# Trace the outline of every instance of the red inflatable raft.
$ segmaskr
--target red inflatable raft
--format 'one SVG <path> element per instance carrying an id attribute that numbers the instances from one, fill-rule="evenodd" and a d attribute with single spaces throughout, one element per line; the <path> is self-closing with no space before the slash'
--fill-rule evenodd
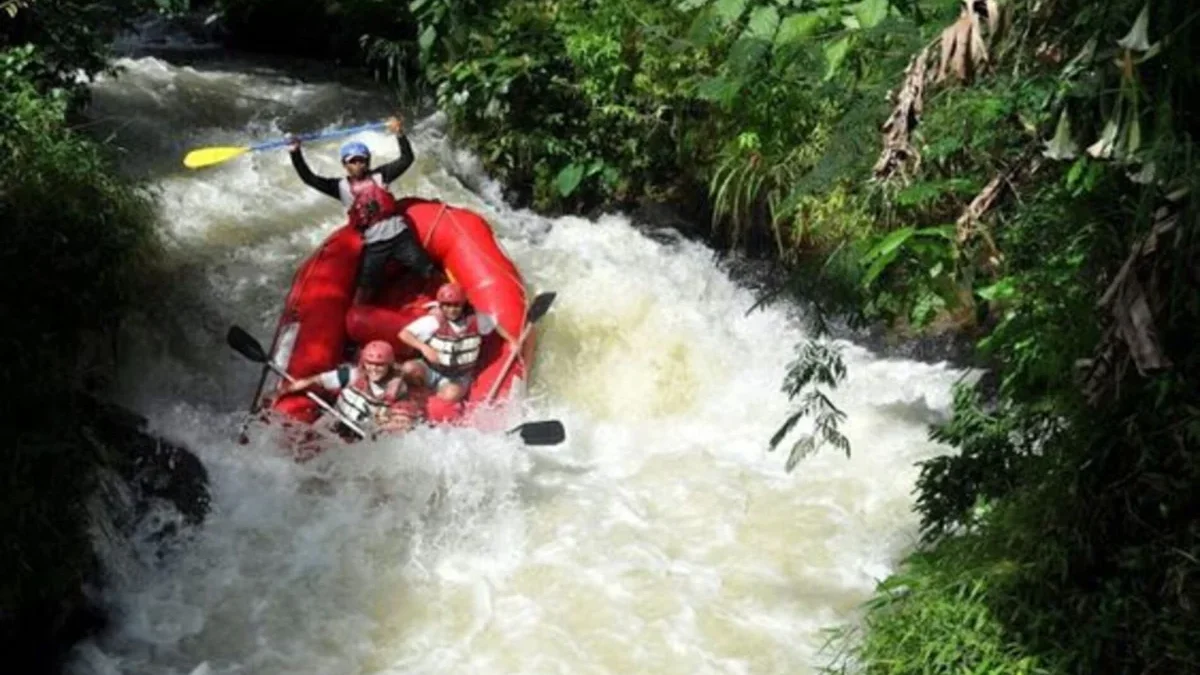
<path id="1" fill-rule="evenodd" d="M 372 305 L 352 306 L 362 245 L 361 233 L 347 225 L 333 232 L 297 271 L 282 312 L 271 350 L 271 359 L 297 379 L 326 371 L 356 359 L 358 347 L 374 339 L 385 340 L 394 346 L 399 360 L 415 357 L 416 353 L 398 340 L 398 333 L 409 323 L 427 313 L 442 279 L 417 280 L 390 263 L 385 284 Z M 425 250 L 449 278 L 462 285 L 474 310 L 491 314 L 514 338 L 521 333 L 528 305 L 526 287 L 516 267 L 499 246 L 488 223 L 476 213 L 437 201 L 410 198 L 399 201 Z M 522 350 L 506 373 L 501 373 L 513 347 L 494 333 L 485 338 L 477 374 L 463 405 L 448 404 L 427 391 L 413 389 L 414 401 L 424 408 L 426 419 L 436 422 L 462 422 L 491 427 L 484 415 L 474 415 L 498 380 L 499 386 L 493 404 L 503 403 L 522 392 L 534 351 L 535 331 L 532 325 Z M 322 413 L 317 404 L 301 393 L 281 394 L 269 401 L 269 408 L 295 420 L 312 424 Z M 323 392 L 328 401 L 333 401 L 333 392 Z"/>

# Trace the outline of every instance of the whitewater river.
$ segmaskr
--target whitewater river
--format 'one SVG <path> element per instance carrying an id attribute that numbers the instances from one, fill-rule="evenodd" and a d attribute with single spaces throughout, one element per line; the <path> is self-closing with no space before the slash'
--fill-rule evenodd
<path id="1" fill-rule="evenodd" d="M 255 430 L 246 446 L 233 441 L 259 372 L 223 345 L 224 332 L 235 322 L 268 341 L 294 267 L 343 219 L 336 202 L 300 184 L 283 150 L 248 155 L 207 171 L 187 171 L 179 162 L 186 148 L 240 143 L 383 117 L 385 97 L 323 76 L 304 79 L 253 64 L 178 66 L 150 57 L 122 60 L 124 75 L 95 84 L 96 131 L 126 148 L 125 169 L 149 177 L 160 199 L 166 275 L 125 330 L 114 397 L 148 416 L 155 430 L 195 451 L 208 470 L 214 506 L 205 523 L 166 551 L 149 543 L 109 547 L 102 556 L 112 582 L 103 597 L 115 620 L 107 632 L 78 646 L 70 670 L 79 674 L 636 673 L 810 673 L 828 661 L 824 629 L 848 621 L 914 540 L 916 519 L 911 509 L 916 461 L 945 450 L 926 439 L 925 421 L 949 405 L 951 385 L 962 374 L 944 366 L 881 358 L 849 345 L 849 380 L 834 397 L 847 413 L 853 457 L 827 450 L 785 473 L 785 450 L 768 454 L 765 443 L 790 410 L 780 385 L 803 331 L 791 308 L 773 307 L 747 314 L 754 300 L 701 245 L 642 234 L 625 217 L 547 219 L 507 205 L 470 155 L 452 150 L 437 115 L 410 124 L 418 160 L 393 189 L 447 200 L 484 213 L 535 291 L 555 290 L 559 296 L 543 328 L 525 417 L 563 419 L 569 440 L 558 448 L 526 450 L 515 441 L 467 431 L 420 430 L 402 439 L 332 451 L 300 466 L 276 450 L 269 432 Z M 337 172 L 336 141 L 306 147 L 317 173 Z M 395 142 L 384 134 L 362 134 L 380 160 L 396 156 Z"/>

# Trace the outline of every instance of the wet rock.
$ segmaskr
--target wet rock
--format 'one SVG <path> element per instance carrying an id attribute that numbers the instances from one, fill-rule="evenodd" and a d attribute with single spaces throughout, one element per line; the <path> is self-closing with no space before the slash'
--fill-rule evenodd
<path id="1" fill-rule="evenodd" d="M 99 491 L 109 488 L 103 477 L 112 474 L 122 483 L 122 494 L 130 496 L 130 500 L 95 499 L 112 513 L 90 514 L 93 527 L 100 519 L 116 537 L 129 537 L 141 526 L 155 504 L 171 503 L 181 517 L 164 521 L 147 536 L 167 549 L 178 533 L 177 521 L 192 526 L 200 524 L 210 510 L 207 471 L 194 453 L 148 433 L 144 417 L 82 393 L 70 401 L 79 429 L 64 431 L 63 443 L 82 443 L 89 447 L 88 456 L 99 458 L 94 470 L 100 473 Z M 96 590 L 104 584 L 94 540 L 77 544 L 76 551 L 64 550 L 61 555 L 80 558 L 70 566 L 79 574 L 69 592 L 36 605 L 0 612 L 0 648 L 19 673 L 60 673 L 71 648 L 81 640 L 102 631 L 109 621 L 104 610 L 98 603 Z M 87 528 L 79 528 L 81 537 Z"/>
<path id="2" fill-rule="evenodd" d="M 703 227 L 698 223 L 707 222 L 696 217 L 698 214 L 689 213 L 683 206 L 677 203 L 645 198 L 635 205 L 629 215 L 633 226 L 653 237 L 656 232 L 673 230 L 688 239 L 708 242 L 708 228 Z"/>
<path id="3" fill-rule="evenodd" d="M 115 470 L 128 484 L 133 493 L 138 516 L 144 514 L 152 500 L 158 499 L 170 502 L 183 516 L 187 524 L 196 525 L 203 521 L 210 508 L 207 473 L 203 465 L 192 452 L 152 435 L 146 431 L 147 419 L 124 408 L 89 397 L 86 405 L 89 409 L 90 427 L 95 433 L 90 437 L 104 446 L 100 449 L 112 462 Z"/>
<path id="4" fill-rule="evenodd" d="M 222 49 L 222 42 L 229 37 L 221 15 L 213 12 L 195 11 L 168 16 L 157 13 L 148 14 L 133 22 L 131 28 L 118 36 L 111 45 L 118 55 L 131 57 L 152 56 L 162 56 L 175 54 L 216 52 Z"/>

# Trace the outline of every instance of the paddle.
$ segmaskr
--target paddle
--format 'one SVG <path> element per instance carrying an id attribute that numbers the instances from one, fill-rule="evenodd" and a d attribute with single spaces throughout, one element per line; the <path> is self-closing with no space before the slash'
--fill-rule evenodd
<path id="1" fill-rule="evenodd" d="M 548 421 L 530 422 L 522 424 L 508 431 L 509 435 L 518 431 L 525 444 L 538 446 L 555 445 L 562 442 L 565 438 L 565 432 L 563 424 L 557 420 L 546 420 Z"/>
<path id="2" fill-rule="evenodd" d="M 219 164 L 249 152 L 284 147 L 290 142 L 288 138 L 246 146 L 220 146 L 199 148 L 188 152 L 183 161 L 185 166 L 192 169 L 202 168 Z M 360 132 L 381 129 L 386 127 L 386 122 L 379 122 L 371 124 L 300 135 L 295 138 L 304 141 L 309 141 L 355 134 Z"/>
<path id="3" fill-rule="evenodd" d="M 533 324 L 541 318 L 548 310 L 556 297 L 556 292 L 547 292 L 537 295 L 526 314 L 525 323 L 516 344 L 484 400 L 484 404 L 492 402 L 499 390 L 500 386 L 517 357 L 521 352 L 523 346 Z"/>
<path id="4" fill-rule="evenodd" d="M 259 342 L 245 330 L 235 325 L 230 328 L 227 335 L 227 342 L 231 348 L 238 352 L 248 359 L 266 366 L 290 382 L 296 382 L 295 378 L 271 361 Z M 362 438 L 368 438 L 368 434 L 355 423 L 312 392 L 306 390 L 307 397 L 314 401 L 327 412 L 331 414 Z"/>

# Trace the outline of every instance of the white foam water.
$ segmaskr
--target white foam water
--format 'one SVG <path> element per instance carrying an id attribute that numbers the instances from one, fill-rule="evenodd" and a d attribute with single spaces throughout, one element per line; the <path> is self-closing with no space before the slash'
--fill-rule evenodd
<path id="1" fill-rule="evenodd" d="M 143 57 L 123 60 L 124 75 L 97 83 L 96 116 L 126 119 L 132 166 L 152 169 L 178 284 L 148 302 L 147 317 L 132 331 L 116 395 L 151 418 L 154 429 L 195 451 L 208 470 L 214 507 L 207 520 L 159 563 L 145 550 L 105 559 L 114 579 L 103 595 L 116 620 L 107 632 L 78 646 L 70 670 L 80 674 L 473 673 L 807 673 L 824 663 L 822 629 L 849 620 L 916 535 L 911 493 L 918 460 L 946 450 L 930 442 L 919 410 L 946 410 L 957 371 L 942 365 L 883 359 L 847 344 L 848 380 L 832 397 L 846 412 L 852 457 L 826 450 L 786 474 L 783 453 L 767 453 L 766 442 L 791 409 L 781 382 L 804 332 L 786 307 L 746 312 L 755 300 L 697 243 L 648 239 L 622 217 L 548 219 L 508 207 L 472 157 L 450 148 L 438 115 L 420 121 L 411 133 L 419 160 L 393 189 L 461 204 L 486 216 L 535 291 L 555 290 L 559 298 L 543 323 L 526 416 L 563 419 L 570 438 L 559 448 L 523 449 L 515 439 L 467 430 L 421 429 L 402 438 L 337 448 L 299 465 L 277 450 L 276 431 L 257 429 L 246 446 L 233 440 L 258 372 L 220 344 L 228 323 L 240 323 L 267 337 L 295 265 L 342 220 L 337 203 L 301 185 L 284 151 L 252 154 L 202 172 L 176 168 L 182 146 L 244 142 L 280 133 L 295 105 L 330 125 L 345 119 L 362 93 L 333 82 L 304 82 L 254 69 L 182 67 Z M 334 144 L 306 148 L 317 173 L 335 173 Z M 360 134 L 380 160 L 397 152 L 389 136 Z M 245 114 L 247 100 L 277 102 L 257 115 Z"/>

